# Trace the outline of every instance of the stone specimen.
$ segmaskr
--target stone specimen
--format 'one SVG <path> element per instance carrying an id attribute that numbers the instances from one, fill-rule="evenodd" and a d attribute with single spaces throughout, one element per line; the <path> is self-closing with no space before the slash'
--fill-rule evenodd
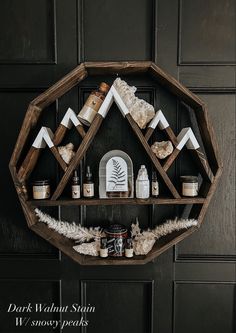
<path id="1" fill-rule="evenodd" d="M 81 254 L 93 256 L 99 256 L 100 244 L 98 241 L 94 241 L 94 242 L 87 243 L 83 243 L 79 245 L 77 245 L 73 247 L 75 251 Z"/>
<path id="2" fill-rule="evenodd" d="M 159 142 L 155 142 L 151 147 L 152 150 L 159 159 L 163 159 L 170 155 L 173 151 L 173 146 L 171 141 L 163 141 Z"/>
<path id="3" fill-rule="evenodd" d="M 58 151 L 64 161 L 65 161 L 68 165 L 74 156 L 75 154 L 76 153 L 72 150 L 74 149 L 74 145 L 71 143 L 66 144 L 68 145 L 58 147 Z"/>
<path id="4" fill-rule="evenodd" d="M 149 253 L 153 247 L 156 241 L 154 238 L 146 239 L 142 238 L 144 239 L 133 240 L 133 247 L 135 255 L 145 255 Z"/>
<path id="5" fill-rule="evenodd" d="M 118 92 L 129 111 L 131 115 L 135 121 L 141 129 L 144 129 L 148 123 L 152 120 L 155 115 L 155 111 L 153 106 L 144 100 L 137 97 L 135 95 L 137 88 L 133 86 L 129 86 L 125 81 L 120 79 L 121 78 L 117 78 L 114 82 L 114 86 Z"/>

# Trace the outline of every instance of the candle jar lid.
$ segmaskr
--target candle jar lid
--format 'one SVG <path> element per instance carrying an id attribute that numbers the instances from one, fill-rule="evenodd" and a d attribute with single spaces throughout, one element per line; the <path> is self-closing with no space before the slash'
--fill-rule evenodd
<path id="1" fill-rule="evenodd" d="M 127 233 L 127 229 L 124 225 L 120 224 L 114 224 L 110 226 L 105 230 L 105 233 L 108 235 L 122 235 Z"/>
<path id="2" fill-rule="evenodd" d="M 50 185 L 50 180 L 46 179 L 47 180 L 36 180 L 33 182 L 32 183 L 33 186 L 39 186 Z"/>
<path id="3" fill-rule="evenodd" d="M 102 249 L 106 249 L 107 247 L 107 238 L 106 237 L 102 237 L 100 243 L 100 248 Z"/>
<path id="4" fill-rule="evenodd" d="M 181 176 L 180 178 L 182 182 L 189 183 L 197 183 L 198 181 L 198 177 L 196 176 L 190 176 L 186 175 L 188 176 Z"/>
<path id="5" fill-rule="evenodd" d="M 127 238 L 126 241 L 126 247 L 125 245 L 126 249 L 132 249 L 133 247 L 133 242 L 131 238 Z"/>

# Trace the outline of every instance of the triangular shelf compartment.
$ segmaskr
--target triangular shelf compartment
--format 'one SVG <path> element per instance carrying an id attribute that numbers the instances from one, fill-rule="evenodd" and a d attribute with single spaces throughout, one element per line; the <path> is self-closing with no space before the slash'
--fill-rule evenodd
<path id="1" fill-rule="evenodd" d="M 201 224 L 206 212 L 222 171 L 222 166 L 217 147 L 216 139 L 208 118 L 206 105 L 195 95 L 173 78 L 151 62 L 133 62 L 98 62 L 82 63 L 71 72 L 30 103 L 9 165 L 14 183 L 29 227 L 42 237 L 47 240 L 79 263 L 84 265 L 123 264 L 144 264 L 152 260 L 166 250 L 192 233 L 196 228 L 176 233 L 159 241 L 150 253 L 143 257 L 136 257 L 132 260 L 122 259 L 117 261 L 109 259 L 91 258 L 76 253 L 71 246 L 71 241 L 51 230 L 45 225 L 39 222 L 33 208 L 37 206 L 82 205 L 112 205 L 116 204 L 143 205 L 157 204 L 164 205 L 193 205 L 190 216 L 198 219 L 199 225 Z M 191 132 L 187 129 L 176 137 L 172 130 L 165 122 L 163 118 L 159 119 L 161 129 L 165 131 L 175 147 L 175 153 L 169 161 L 169 165 L 162 166 L 152 151 L 148 142 L 155 128 L 149 128 L 144 134 L 140 129 L 131 116 L 115 88 L 112 87 L 89 129 L 85 132 L 81 126 L 77 128 L 82 137 L 82 141 L 73 159 L 66 168 L 61 165 L 64 173 L 51 199 L 38 202 L 28 200 L 26 179 L 19 176 L 18 162 L 22 156 L 22 152 L 32 128 L 36 125 L 42 110 L 71 89 L 88 76 L 96 75 L 127 75 L 140 73 L 150 75 L 174 95 L 191 107 L 196 116 L 202 139 L 205 144 L 206 157 L 194 146 L 194 155 L 209 181 L 204 197 L 188 198 L 182 198 L 168 176 L 167 171 L 178 154 L 177 150 L 181 151 L 180 143 L 183 138 L 191 150 Z M 95 199 L 61 200 L 60 196 L 73 171 L 88 149 L 113 101 L 117 104 L 123 115 L 127 119 L 139 142 L 144 148 L 165 184 L 169 189 L 173 197 L 163 198 L 152 198 L 145 200 L 133 199 Z M 57 144 L 64 134 L 66 126 L 62 121 L 57 130 Z"/>

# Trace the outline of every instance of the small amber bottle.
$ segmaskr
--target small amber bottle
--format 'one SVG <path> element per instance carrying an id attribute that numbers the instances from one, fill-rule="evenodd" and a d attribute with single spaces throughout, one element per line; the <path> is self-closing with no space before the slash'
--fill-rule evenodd
<path id="1" fill-rule="evenodd" d="M 107 239 L 106 237 L 102 237 L 100 243 L 100 257 L 104 258 L 108 257 L 108 252 Z"/>
<path id="2" fill-rule="evenodd" d="M 87 166 L 85 178 L 83 185 L 83 196 L 87 198 L 93 198 L 94 196 L 94 183 L 92 178 L 92 174 L 90 170 L 90 166 Z"/>
<path id="3" fill-rule="evenodd" d="M 152 177 L 152 187 L 151 185 L 152 191 L 152 196 L 154 197 L 158 197 L 159 195 L 159 184 L 157 178 L 157 173 L 154 171 L 153 170 Z"/>
<path id="4" fill-rule="evenodd" d="M 129 238 L 126 240 L 125 251 L 125 255 L 128 259 L 129 258 L 133 257 L 134 254 L 132 253 L 134 253 L 132 240 L 133 239 Z"/>
<path id="5" fill-rule="evenodd" d="M 80 187 L 79 178 L 77 174 L 77 172 L 75 169 L 74 174 L 74 175 L 72 179 L 72 184 L 71 188 L 72 192 L 72 199 L 79 199 L 80 197 Z"/>
<path id="6" fill-rule="evenodd" d="M 106 95 L 110 88 L 110 86 L 104 82 L 102 82 L 99 87 L 97 91 L 92 91 L 78 115 L 79 120 L 84 124 L 88 126 L 91 124 L 101 105 L 104 100 Z"/>

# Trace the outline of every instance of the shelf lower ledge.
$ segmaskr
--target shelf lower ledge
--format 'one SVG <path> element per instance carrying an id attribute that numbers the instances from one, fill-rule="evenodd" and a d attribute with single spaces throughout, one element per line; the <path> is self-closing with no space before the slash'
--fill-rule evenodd
<path id="1" fill-rule="evenodd" d="M 162 197 L 158 198 L 152 198 L 144 199 L 130 198 L 96 199 L 98 198 L 88 199 L 83 198 L 81 199 L 70 199 L 48 200 L 31 200 L 27 201 L 34 207 L 53 206 L 83 206 L 83 205 L 87 206 L 108 205 L 156 205 L 154 204 L 161 205 L 172 205 L 174 204 L 179 205 L 184 204 L 182 205 L 193 204 L 203 204 L 206 199 L 202 197 L 196 197 L 192 198 L 182 197 L 177 199 L 173 198 Z"/>
<path id="2" fill-rule="evenodd" d="M 198 227 L 190 227 L 192 228 L 176 231 L 157 240 L 152 249 L 147 255 L 139 256 L 135 256 L 132 258 L 127 258 L 123 257 L 119 258 L 111 257 L 106 258 L 94 257 L 80 254 L 73 249 L 75 242 L 61 235 L 55 231 L 51 229 L 45 224 L 41 222 L 38 222 L 30 227 L 34 232 L 50 242 L 51 244 L 55 246 L 65 254 L 69 256 L 73 260 L 81 265 L 85 265 L 92 266 L 96 265 L 99 266 L 109 266 L 114 265 L 118 266 L 127 265 L 143 265 L 155 259 L 162 253 L 168 249 L 175 245 L 198 229 Z"/>

